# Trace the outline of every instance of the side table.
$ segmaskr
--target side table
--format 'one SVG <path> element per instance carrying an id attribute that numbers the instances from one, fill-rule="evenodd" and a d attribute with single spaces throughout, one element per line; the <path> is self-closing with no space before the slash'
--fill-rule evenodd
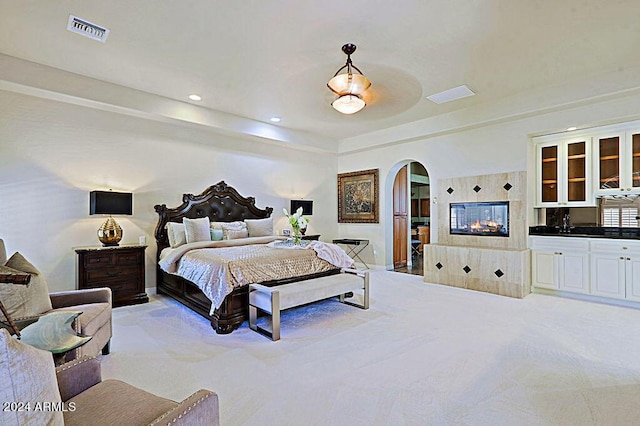
<path id="1" fill-rule="evenodd" d="M 344 245 L 348 248 L 347 254 L 355 260 L 359 260 L 368 270 L 370 268 L 359 255 L 369 244 L 369 240 L 363 239 L 334 239 L 333 242 L 335 244 Z"/>
<path id="2" fill-rule="evenodd" d="M 61 364 L 64 360 L 65 355 L 70 351 L 83 345 L 93 338 L 90 336 L 84 336 L 77 333 L 72 327 L 73 321 L 83 312 L 73 311 L 62 311 L 48 313 L 39 317 L 37 321 L 29 325 L 22 329 L 19 337 L 21 341 L 37 348 L 51 352 L 53 354 L 56 365 Z"/>
<path id="3" fill-rule="evenodd" d="M 145 303 L 149 301 L 145 288 L 145 253 L 146 245 L 137 245 L 79 247 L 75 249 L 77 256 L 77 279 L 78 289 L 106 287 L 111 288 L 113 296 L 113 307 L 135 304 Z"/>

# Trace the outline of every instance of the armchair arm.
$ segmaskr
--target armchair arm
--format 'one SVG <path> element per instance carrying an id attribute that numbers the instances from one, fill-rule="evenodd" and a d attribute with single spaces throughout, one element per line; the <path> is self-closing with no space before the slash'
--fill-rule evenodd
<path id="1" fill-rule="evenodd" d="M 111 288 L 106 288 L 85 289 L 50 293 L 49 295 L 53 309 L 68 307 L 84 304 L 99 303 L 107 303 L 111 304 L 112 298 Z"/>
<path id="2" fill-rule="evenodd" d="M 219 406 L 218 395 L 214 392 L 202 389 L 196 392 L 181 402 L 174 408 L 164 413 L 160 416 L 150 423 L 150 425 L 202 425 L 219 426 Z"/>
<path id="3" fill-rule="evenodd" d="M 63 402 L 68 400 L 89 388 L 101 382 L 101 372 L 100 361 L 95 357 L 90 357 L 87 356 L 68 362 L 56 368 L 56 375 L 59 389 L 61 396 Z"/>

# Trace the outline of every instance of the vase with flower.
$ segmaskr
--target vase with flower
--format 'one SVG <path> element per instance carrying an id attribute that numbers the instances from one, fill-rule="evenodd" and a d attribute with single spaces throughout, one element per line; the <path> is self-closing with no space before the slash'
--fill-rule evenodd
<path id="1" fill-rule="evenodd" d="M 288 219 L 289 223 L 292 227 L 294 244 L 299 245 L 301 240 L 301 236 L 302 234 L 301 230 L 304 229 L 306 230 L 309 220 L 302 215 L 303 209 L 301 207 L 296 210 L 296 212 L 290 215 L 286 209 L 287 208 L 283 209 L 284 214 Z"/>

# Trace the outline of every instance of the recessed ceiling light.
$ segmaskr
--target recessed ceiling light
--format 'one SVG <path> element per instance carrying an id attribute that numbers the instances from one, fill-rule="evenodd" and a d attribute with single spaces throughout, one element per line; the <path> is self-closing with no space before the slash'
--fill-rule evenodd
<path id="1" fill-rule="evenodd" d="M 428 99 L 437 104 L 440 104 L 448 102 L 475 95 L 475 93 L 469 89 L 466 85 L 462 85 L 457 87 L 440 92 L 426 97 Z"/>
<path id="2" fill-rule="evenodd" d="M 199 95 L 195 94 L 192 94 L 188 96 L 189 99 L 195 101 L 201 101 L 202 99 L 203 98 Z"/>
<path id="3" fill-rule="evenodd" d="M 565 130 L 568 131 L 572 131 L 577 130 L 577 127 L 569 127 Z"/>
<path id="4" fill-rule="evenodd" d="M 281 118 L 276 116 L 270 118 L 270 121 L 274 123 L 277 123 L 281 121 Z"/>

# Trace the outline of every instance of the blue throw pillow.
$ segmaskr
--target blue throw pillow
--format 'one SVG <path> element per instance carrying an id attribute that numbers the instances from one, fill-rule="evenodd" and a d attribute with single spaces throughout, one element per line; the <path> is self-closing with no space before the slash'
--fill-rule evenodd
<path id="1" fill-rule="evenodd" d="M 211 240 L 214 241 L 219 241 L 223 239 L 223 230 L 221 229 L 210 229 L 211 236 Z"/>

